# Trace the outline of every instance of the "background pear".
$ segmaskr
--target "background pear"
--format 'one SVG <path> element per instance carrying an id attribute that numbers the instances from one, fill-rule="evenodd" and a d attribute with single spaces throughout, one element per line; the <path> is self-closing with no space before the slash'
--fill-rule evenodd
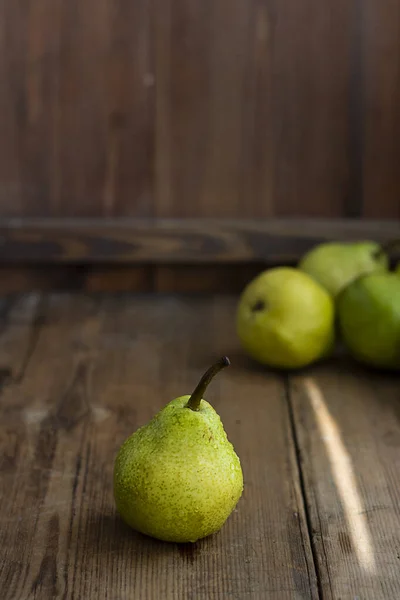
<path id="1" fill-rule="evenodd" d="M 243 476 L 240 461 L 225 432 L 219 416 L 209 403 L 202 399 L 205 390 L 212 377 L 222 368 L 229 365 L 229 361 L 225 356 L 208 370 L 191 396 L 183 396 L 171 401 L 147 424 L 135 432 L 124 442 L 117 455 L 114 468 L 114 495 L 117 508 L 123 519 L 137 531 L 161 540 L 173 542 L 193 542 L 218 531 L 234 509 L 243 492 Z"/>
<path id="2" fill-rule="evenodd" d="M 262 364 L 280 368 L 301 368 L 326 355 L 333 345 L 334 339 L 334 306 L 332 298 L 319 284 L 305 273 L 290 267 L 279 267 L 264 271 L 248 284 L 241 295 L 237 309 L 236 321 L 237 333 L 243 347 L 250 356 Z"/>
<path id="3" fill-rule="evenodd" d="M 400 369 L 400 278 L 396 273 L 388 272 L 386 273 L 375 273 L 363 276 L 352 283 L 339 295 L 337 302 L 339 325 L 343 340 L 354 357 L 362 362 L 373 366 L 391 369 Z"/>
<path id="4" fill-rule="evenodd" d="M 371 241 L 361 241 L 353 243 L 330 242 L 319 245 L 310 250 L 302 259 L 298 265 L 300 269 L 310 275 L 319 283 L 334 297 L 346 286 L 360 275 L 372 272 L 383 272 L 388 270 L 389 259 L 383 249 L 378 243 Z"/>

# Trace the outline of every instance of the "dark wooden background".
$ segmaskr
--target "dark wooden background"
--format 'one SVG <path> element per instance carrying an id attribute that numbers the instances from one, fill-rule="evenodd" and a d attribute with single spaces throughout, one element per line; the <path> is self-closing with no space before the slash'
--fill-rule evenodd
<path id="1" fill-rule="evenodd" d="M 326 218 L 400 220 L 400 0 L 338 0 L 332 3 L 325 0 L 114 0 L 6 0 L 0 4 L 0 215 L 8 231 L 8 219 L 13 217 L 13 232 L 24 227 L 24 219 L 92 218 L 98 229 L 110 218 L 159 219 L 227 219 Z M 180 272 L 164 267 L 155 274 L 136 266 L 119 273 L 115 266 L 102 281 L 132 280 L 128 288 L 150 284 L 162 288 L 184 278 L 185 265 Z M 2 251 L 2 280 L 27 281 L 27 273 L 38 280 L 31 266 L 27 272 L 22 254 L 19 269 L 6 266 L 8 255 Z M 83 272 L 73 268 L 73 276 L 79 279 Z M 91 278 L 98 281 L 99 267 Z"/>

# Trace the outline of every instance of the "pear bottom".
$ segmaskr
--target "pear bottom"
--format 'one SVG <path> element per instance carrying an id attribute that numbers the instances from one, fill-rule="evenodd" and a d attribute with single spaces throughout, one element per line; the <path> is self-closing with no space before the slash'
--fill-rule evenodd
<path id="1" fill-rule="evenodd" d="M 138 532 L 163 541 L 180 543 L 195 542 L 220 530 L 236 506 L 242 494 L 243 478 L 240 461 L 226 435 L 219 417 L 215 411 L 205 400 L 201 400 L 200 411 L 193 411 L 186 407 L 189 396 L 183 396 L 172 401 L 146 425 L 129 437 L 121 447 L 116 458 L 114 470 L 114 495 L 117 509 L 124 521 Z"/>

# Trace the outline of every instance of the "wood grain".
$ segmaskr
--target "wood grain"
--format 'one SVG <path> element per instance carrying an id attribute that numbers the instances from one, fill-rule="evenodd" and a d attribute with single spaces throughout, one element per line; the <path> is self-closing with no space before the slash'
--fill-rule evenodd
<path id="1" fill-rule="evenodd" d="M 23 598 L 47 600 L 157 598 L 217 599 L 222 597 L 282 600 L 356 598 L 383 600 L 399 597 L 399 524 L 400 424 L 398 403 L 400 387 L 397 375 L 370 372 L 340 358 L 288 378 L 257 367 L 242 355 L 232 326 L 236 299 L 228 296 L 200 297 L 181 295 L 74 295 L 62 293 L 47 295 L 31 294 L 3 299 L 0 305 L 0 580 L 3 600 Z M 232 367 L 221 375 L 210 388 L 208 398 L 222 417 L 223 423 L 242 460 L 246 490 L 236 510 L 219 533 L 194 545 L 165 544 L 139 535 L 127 528 L 116 514 L 112 495 L 112 461 L 121 442 L 174 396 L 189 392 L 212 360 L 225 353 L 231 357 Z"/>
<path id="2" fill-rule="evenodd" d="M 264 86 L 257 81 L 268 61 L 268 53 L 264 38 L 267 33 L 254 30 L 256 21 L 261 12 L 256 6 L 257 2 L 217 0 L 213 2 L 193 0 L 189 2 L 176 1 L 156 2 L 157 10 L 155 37 L 157 79 L 159 83 L 157 98 L 157 143 L 156 150 L 158 158 L 156 209 L 157 217 L 229 217 L 263 215 L 271 214 L 272 197 L 265 179 L 269 170 L 268 159 L 263 153 L 264 147 L 271 147 L 270 137 L 266 136 L 264 142 L 255 130 L 255 117 L 253 111 L 260 115 L 260 125 L 265 123 L 263 108 L 255 105 L 264 101 L 267 95 L 258 96 L 258 88 Z M 266 77 L 269 82 L 269 69 L 265 69 Z M 266 18 L 263 10 L 263 24 Z"/>
<path id="3" fill-rule="evenodd" d="M 156 69 L 160 76 L 158 122 L 160 128 L 157 149 L 160 160 L 156 214 L 162 217 L 249 217 L 277 215 L 340 216 L 349 193 L 349 134 L 348 101 L 352 12 L 349 3 L 337 1 L 328 13 L 323 5 L 310 0 L 301 3 L 218 0 L 214 2 L 162 2 L 156 35 L 157 46 Z"/>
<path id="4" fill-rule="evenodd" d="M 272 86 L 274 113 L 268 128 L 273 140 L 274 166 L 274 214 L 278 216 L 327 216 L 336 217 L 344 214 L 344 205 L 350 194 L 349 184 L 350 156 L 348 150 L 350 132 L 348 114 L 349 101 L 351 26 L 354 19 L 358 19 L 359 15 L 352 11 L 352 4 L 342 0 L 332 3 L 329 8 L 323 3 L 310 0 L 299 2 L 277 0 L 271 4 L 273 13 L 271 32 L 271 52 L 274 60 Z"/>
<path id="5" fill-rule="evenodd" d="M 393 0 L 384 3 L 368 0 L 363 5 L 364 32 L 362 49 L 365 86 L 364 174 L 365 216 L 384 218 L 388 215 L 400 219 L 399 179 L 400 147 L 400 3 Z"/>
<path id="6" fill-rule="evenodd" d="M 261 264 L 217 265 L 179 265 L 167 266 L 107 265 L 44 265 L 34 266 L 4 265 L 0 266 L 0 296 L 25 292 L 85 291 L 90 292 L 152 292 L 215 293 L 239 293 L 248 282 L 266 267 Z"/>
<path id="7" fill-rule="evenodd" d="M 55 0 L 28 0 L 22 9 L 18 4 L 6 2 L 0 5 L 0 140 L 0 207 L 2 215 L 47 216 L 107 216 L 116 214 L 142 217 L 152 215 L 153 157 L 153 115 L 154 79 L 152 74 L 150 32 L 151 27 L 150 2 L 143 0 L 134 3 L 121 0 L 111 3 L 104 0 L 71 1 Z"/>
<path id="8" fill-rule="evenodd" d="M 4 600 L 16 598 L 65 599 L 79 598 L 120 600 L 162 598 L 215 599 L 224 597 L 284 600 L 318 599 L 317 588 L 305 519 L 283 378 L 254 369 L 240 354 L 231 324 L 234 301 L 228 298 L 195 300 L 182 296 L 74 296 L 59 294 L 47 297 L 47 309 L 22 380 L 3 386 L 0 403 L 1 480 L 0 583 Z M 243 499 L 221 532 L 194 545 L 177 545 L 158 542 L 131 532 L 115 514 L 112 492 L 113 458 L 120 444 L 135 428 L 144 423 L 171 398 L 189 392 L 211 360 L 225 352 L 231 356 L 233 366 L 216 381 L 208 396 L 221 416 L 230 437 L 242 459 L 246 485 Z"/>
<path id="9" fill-rule="evenodd" d="M 300 256 L 314 245 L 329 240 L 356 240 L 368 238 L 383 241 L 400 237 L 400 223 L 396 221 L 314 220 L 298 220 L 294 219 L 261 221 L 251 220 L 151 220 L 55 219 L 33 219 L 23 220 L 0 220 L 0 261 L 4 263 L 18 262 L 33 263 L 68 263 L 113 262 L 171 264 L 215 263 L 268 262 L 296 261 Z"/>
<path id="10" fill-rule="evenodd" d="M 334 600 L 338 598 L 357 598 L 383 600 L 400 597 L 399 562 L 400 539 L 399 534 L 400 462 L 399 458 L 400 430 L 399 412 L 400 382 L 396 375 L 374 374 L 350 364 L 338 363 L 316 369 L 306 375 L 293 378 L 289 389 L 298 441 L 298 447 L 313 543 L 323 598 Z"/>
<path id="11" fill-rule="evenodd" d="M 33 265 L 17 264 L 2 264 L 0 267 L 0 295 L 4 296 L 24 292 L 33 292 L 69 290 L 69 291 L 86 289 L 88 282 L 88 270 L 85 266 L 65 264 L 61 266 L 52 264 Z"/>
<path id="12" fill-rule="evenodd" d="M 154 291 L 158 292 L 197 293 L 209 293 L 207 294 L 219 293 L 223 294 L 234 293 L 239 294 L 248 282 L 265 269 L 265 265 L 261 263 L 260 264 L 218 265 L 189 265 L 159 266 L 154 269 Z"/>
<path id="13" fill-rule="evenodd" d="M 10 1 L 0 2 L 0 215 L 22 217 L 246 218 L 295 217 L 354 217 L 399 218 L 399 127 L 399 0 L 357 0 L 351 3 L 339 0 L 328 6 L 316 0 L 185 0 L 114 0 L 26 0 L 23 4 Z"/>
<path id="14" fill-rule="evenodd" d="M 85 276 L 81 288 L 90 292 L 151 292 L 154 288 L 154 269 L 151 267 L 146 267 L 131 265 L 126 266 L 122 265 L 102 266 L 95 265 L 86 269 Z"/>
<path id="15" fill-rule="evenodd" d="M 17 382 L 23 379 L 27 365 L 35 348 L 39 330 L 43 321 L 45 309 L 45 303 L 41 295 L 36 293 L 18 296 L 10 295 L 1 297 L 0 306 L 0 387 L 12 381 Z"/>

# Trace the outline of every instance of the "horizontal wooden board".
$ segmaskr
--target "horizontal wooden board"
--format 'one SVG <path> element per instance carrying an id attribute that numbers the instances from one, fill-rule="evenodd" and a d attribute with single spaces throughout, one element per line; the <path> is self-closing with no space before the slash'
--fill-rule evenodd
<path id="1" fill-rule="evenodd" d="M 0 264 L 0 295 L 5 296 L 11 294 L 26 292 L 76 291 L 101 292 L 151 292 L 218 293 L 239 293 L 249 281 L 265 268 L 263 263 L 239 264 L 204 264 L 157 266 L 121 263 L 117 264 L 93 264 L 80 265 L 63 263 L 58 265 L 54 263 L 50 265 L 42 264 L 27 265 L 11 264 Z"/>
<path id="2" fill-rule="evenodd" d="M 325 220 L 301 219 L 274 219 L 262 221 L 218 220 L 164 220 L 40 219 L 10 219 L 0 221 L 0 262 L 55 263 L 125 262 L 130 263 L 227 263 L 285 261 L 296 260 L 313 245 L 329 240 L 355 240 L 368 238 L 383 241 L 400 237 L 400 221 L 377 221 L 342 219 Z"/>

